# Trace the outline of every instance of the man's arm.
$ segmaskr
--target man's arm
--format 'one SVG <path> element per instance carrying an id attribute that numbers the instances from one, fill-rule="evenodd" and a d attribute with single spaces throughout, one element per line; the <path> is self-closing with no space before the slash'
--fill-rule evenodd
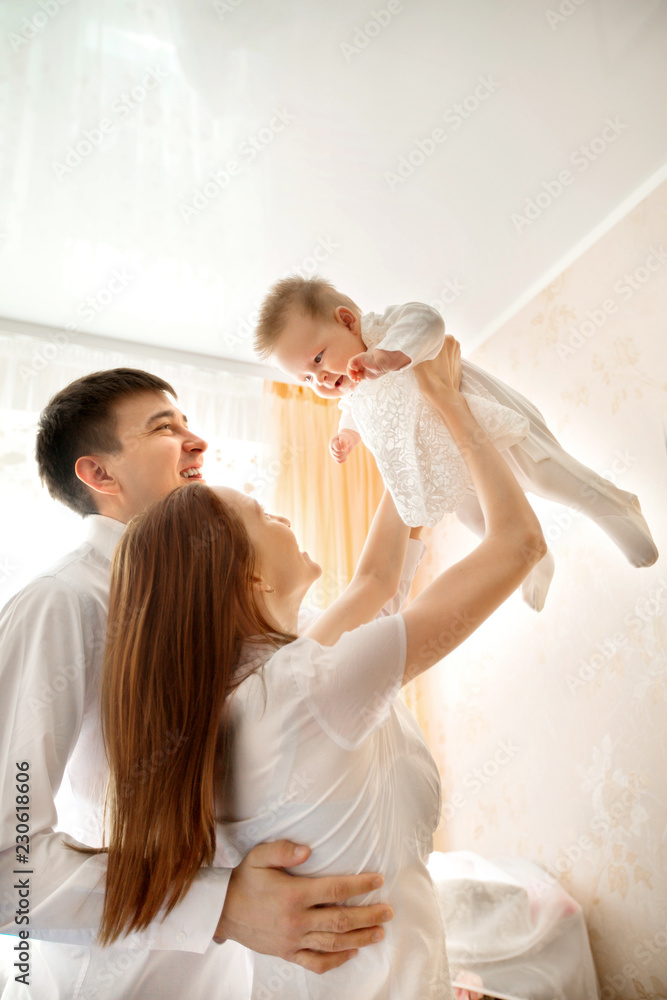
<path id="1" fill-rule="evenodd" d="M 0 705 L 0 810 L 0 931 L 14 935 L 27 925 L 32 937 L 64 943 L 94 944 L 103 908 L 106 854 L 86 855 L 64 847 L 62 833 L 53 831 L 57 820 L 55 797 L 80 733 L 86 699 L 86 669 L 99 654 L 104 633 L 87 627 L 79 596 L 63 583 L 47 576 L 34 582 L 8 604 L 0 616 L 0 684 L 4 695 Z M 255 846 L 236 870 L 216 868 L 201 869 L 188 893 L 164 920 L 155 920 L 148 929 L 123 938 L 123 947 L 205 952 L 216 933 L 238 940 L 250 948 L 289 958 L 316 971 L 325 971 L 351 958 L 354 949 L 371 943 L 390 911 L 386 906 L 343 907 L 338 904 L 369 891 L 377 874 L 331 879 L 296 878 L 279 870 L 283 865 L 295 865 L 294 846 L 283 843 Z M 19 897 L 15 884 L 20 877 L 29 878 L 30 924 L 17 924 Z M 29 840 L 18 823 L 17 804 L 29 812 Z M 17 763 L 28 765 L 29 793 L 17 779 Z M 16 876 L 15 869 L 25 869 L 31 875 Z M 30 801 L 17 803 L 17 795 L 27 795 Z M 309 849 L 300 848 L 304 861 Z M 26 863 L 17 860 L 19 854 L 28 858 Z"/>
<path id="2" fill-rule="evenodd" d="M 99 654 L 105 635 L 94 627 L 80 596 L 69 585 L 55 578 L 43 577 L 33 582 L 7 605 L 0 619 L 0 680 L 3 696 L 0 706 L 0 805 L 2 821 L 0 831 L 0 924 L 4 933 L 18 933 L 23 925 L 16 922 L 18 900 L 15 869 L 30 870 L 30 933 L 33 937 L 68 943 L 94 943 L 102 912 L 106 855 L 84 855 L 64 847 L 63 834 L 54 830 L 58 820 L 55 798 L 81 729 L 87 697 L 91 697 L 90 665 Z M 202 872 L 189 896 L 162 922 L 156 921 L 148 930 L 128 936 L 125 946 L 204 951 L 210 943 L 225 899 L 229 872 L 220 869 Z M 17 815 L 20 794 L 26 795 L 28 840 Z M 29 774 L 28 792 L 17 792 L 17 764 L 28 765 L 21 773 Z"/>

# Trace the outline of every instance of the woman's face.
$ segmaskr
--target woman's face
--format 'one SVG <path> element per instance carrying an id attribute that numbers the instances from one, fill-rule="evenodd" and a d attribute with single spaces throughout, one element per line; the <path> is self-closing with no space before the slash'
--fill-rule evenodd
<path id="1" fill-rule="evenodd" d="M 321 574 L 321 568 L 306 552 L 300 551 L 297 540 L 286 518 L 265 512 L 261 505 L 252 497 L 227 487 L 215 487 L 216 491 L 225 502 L 230 505 L 242 519 L 255 554 L 255 575 L 274 591 L 278 599 L 296 595 L 301 599 L 311 585 Z"/>

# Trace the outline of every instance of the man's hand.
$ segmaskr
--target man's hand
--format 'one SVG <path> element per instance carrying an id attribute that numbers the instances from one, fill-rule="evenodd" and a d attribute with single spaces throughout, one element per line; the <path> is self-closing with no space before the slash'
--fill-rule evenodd
<path id="1" fill-rule="evenodd" d="M 340 431 L 331 438 L 329 444 L 329 448 L 332 456 L 336 462 L 340 464 L 346 461 L 352 451 L 357 445 L 361 439 L 360 433 L 348 428 Z"/>
<path id="2" fill-rule="evenodd" d="M 410 357 L 400 351 L 388 351 L 376 348 L 356 355 L 349 360 L 346 375 L 355 382 L 359 382 L 365 378 L 375 379 L 389 372 L 399 370 L 410 364 Z"/>
<path id="3" fill-rule="evenodd" d="M 414 367 L 414 371 L 420 389 L 425 396 L 429 398 L 443 391 L 459 392 L 460 388 L 462 375 L 460 343 L 453 337 L 446 334 L 441 352 L 433 359 L 429 361 L 424 361 Z"/>
<path id="4" fill-rule="evenodd" d="M 379 924 L 394 917 L 391 908 L 384 904 L 365 906 L 344 906 L 346 900 L 379 888 L 383 879 L 377 874 L 315 878 L 302 878 L 291 875 L 281 869 L 303 863 L 311 853 L 308 848 L 282 840 L 255 846 L 232 873 L 225 902 L 214 940 L 232 939 L 259 953 L 275 955 L 317 973 L 322 973 L 343 964 L 356 955 L 357 949 L 381 940 L 385 933 Z"/>

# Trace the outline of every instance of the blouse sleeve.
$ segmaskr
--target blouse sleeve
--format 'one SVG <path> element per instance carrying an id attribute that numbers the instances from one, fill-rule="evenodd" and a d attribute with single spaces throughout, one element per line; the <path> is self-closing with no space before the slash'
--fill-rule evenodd
<path id="1" fill-rule="evenodd" d="M 405 560 L 398 589 L 394 596 L 379 612 L 379 616 L 387 616 L 396 614 L 401 611 L 408 597 L 416 573 L 425 551 L 425 544 L 419 539 L 409 539 Z"/>
<path id="2" fill-rule="evenodd" d="M 438 311 L 423 303 L 411 302 L 401 306 L 392 306 L 387 309 L 381 320 L 382 325 L 389 325 L 386 333 L 378 347 L 384 350 L 399 350 L 411 357 L 411 366 L 436 357 L 440 351 L 444 342 L 445 326 L 443 318 Z"/>
<path id="3" fill-rule="evenodd" d="M 341 413 L 338 430 L 340 431 L 348 429 L 356 431 L 358 434 L 358 428 L 353 416 L 350 401 L 348 397 L 342 397 L 339 402 L 338 407 L 340 409 Z"/>
<path id="4" fill-rule="evenodd" d="M 406 656 L 406 637 L 404 621 L 400 614 L 377 619 L 344 634 L 334 646 L 326 648 L 307 636 L 297 640 L 282 650 L 289 660 L 289 668 L 298 688 L 300 696 L 311 715 L 332 740 L 344 749 L 353 750 L 385 722 L 401 686 Z"/>

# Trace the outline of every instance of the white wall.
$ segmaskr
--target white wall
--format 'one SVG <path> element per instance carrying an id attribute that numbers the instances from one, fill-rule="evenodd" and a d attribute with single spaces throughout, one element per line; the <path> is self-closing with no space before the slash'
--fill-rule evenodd
<path id="1" fill-rule="evenodd" d="M 545 866 L 584 907 L 604 1000 L 667 996 L 667 593 L 667 469 L 664 419 L 667 414 L 666 285 L 667 268 L 667 184 L 636 209 L 471 357 L 534 400 L 567 450 L 626 489 L 637 493 L 662 555 L 653 568 L 635 569 L 592 522 L 557 505 L 535 501 L 557 568 L 545 609 L 538 616 L 515 594 L 477 633 L 424 679 L 412 695 L 442 773 L 445 799 L 440 848 L 470 849 L 489 857 L 515 853 Z M 420 580 L 422 586 L 445 563 L 471 547 L 471 538 L 452 516 L 431 532 L 429 560 Z"/>

